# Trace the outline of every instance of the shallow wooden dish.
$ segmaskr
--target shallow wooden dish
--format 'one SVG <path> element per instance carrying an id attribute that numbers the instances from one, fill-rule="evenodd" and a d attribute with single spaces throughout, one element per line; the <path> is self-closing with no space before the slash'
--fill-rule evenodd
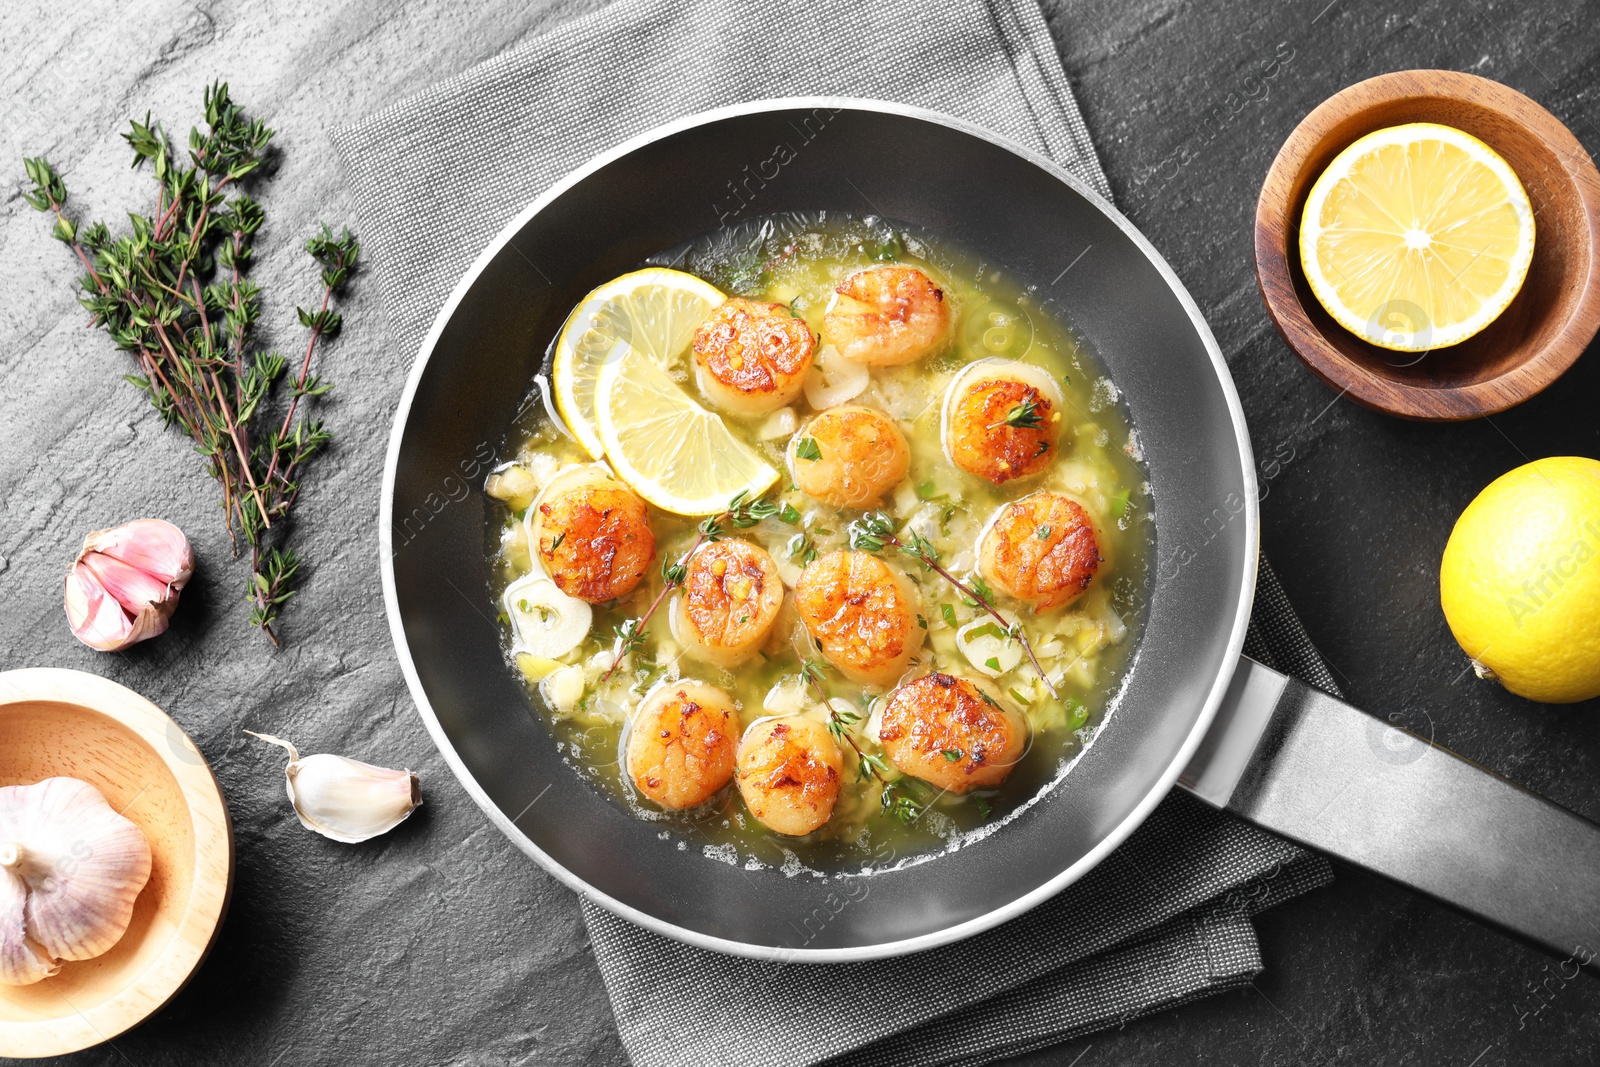
<path id="1" fill-rule="evenodd" d="M 1267 308 L 1280 333 L 1307 366 L 1331 387 L 1372 408 L 1416 420 L 1461 420 L 1502 411 L 1537 394 L 1563 373 L 1590 343 L 1600 322 L 1600 176 L 1584 148 L 1559 120 L 1526 96 L 1493 81 L 1452 71 L 1414 70 L 1379 76 L 1349 87 L 1322 103 L 1296 127 L 1270 167 L 1258 201 L 1254 234 L 1257 277 Z M 1385 127 L 1419 121 L 1442 123 L 1475 135 L 1502 155 L 1521 179 L 1535 211 L 1537 244 L 1523 289 L 1504 314 L 1483 332 L 1461 344 L 1425 353 L 1393 352 L 1373 345 L 1340 327 L 1315 299 L 1301 269 L 1298 248 L 1299 221 L 1311 186 L 1340 151 L 1363 135 Z"/>
<path id="2" fill-rule="evenodd" d="M 67 963 L 56 977 L 25 987 L 0 986 L 0 1057 L 40 1057 L 70 1053 L 114 1038 L 159 1010 L 181 989 L 206 956 L 227 907 L 233 876 L 232 833 L 225 802 L 207 762 L 183 730 L 157 707 L 129 689 L 94 675 L 69 670 L 40 668 L 0 672 L 0 786 L 27 784 L 52 776 L 76 777 L 97 786 L 111 805 L 141 827 L 154 854 L 151 878 L 137 900 L 129 931 L 111 951 L 96 959 Z"/>

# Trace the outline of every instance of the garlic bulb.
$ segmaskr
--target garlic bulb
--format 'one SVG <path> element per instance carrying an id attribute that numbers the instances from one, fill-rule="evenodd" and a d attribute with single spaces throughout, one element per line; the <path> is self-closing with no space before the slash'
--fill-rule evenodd
<path id="1" fill-rule="evenodd" d="M 180 592 L 192 574 L 195 560 L 188 540 L 176 526 L 158 519 L 141 519 L 110 529 L 89 533 L 65 581 L 65 609 L 74 633 L 83 643 L 102 651 L 117 651 L 165 632 Z"/>
<path id="2" fill-rule="evenodd" d="M 291 757 L 285 771 L 288 797 L 303 826 L 338 842 L 353 844 L 384 834 L 405 820 L 422 803 L 418 777 L 408 770 L 391 770 L 329 753 L 300 757 L 294 745 L 279 738 L 246 730 L 246 734 L 285 749 Z"/>
<path id="3" fill-rule="evenodd" d="M 149 879 L 153 860 L 147 840 L 136 825 L 113 810 L 94 786 L 74 778 L 56 777 L 31 785 L 0 788 L 0 984 L 24 986 L 58 973 L 61 961 L 90 959 L 106 952 L 122 938 L 131 920 L 135 900 Z"/>

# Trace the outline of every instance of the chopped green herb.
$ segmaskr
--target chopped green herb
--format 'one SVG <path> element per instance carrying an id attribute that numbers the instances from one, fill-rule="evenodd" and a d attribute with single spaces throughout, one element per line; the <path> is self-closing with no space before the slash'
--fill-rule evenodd
<path id="1" fill-rule="evenodd" d="M 801 520 L 801 515 L 798 510 L 790 504 L 785 503 L 782 508 L 778 516 L 781 521 L 787 524 L 794 525 L 798 525 Z"/>
<path id="2" fill-rule="evenodd" d="M 968 635 L 969 640 L 978 637 L 991 637 L 1002 640 L 1007 639 L 1011 636 L 1006 629 L 991 621 L 972 629 Z"/>
<path id="3" fill-rule="evenodd" d="M 917 616 L 917 620 L 920 627 L 926 631 L 928 628 L 928 624 L 926 618 L 920 612 Z"/>
<path id="4" fill-rule="evenodd" d="M 1037 532 L 1038 539 L 1042 541 L 1047 540 L 1050 536 L 1052 527 L 1049 524 L 1039 525 Z"/>
<path id="5" fill-rule="evenodd" d="M 804 437 L 797 440 L 795 448 L 795 455 L 797 459 L 814 462 L 821 459 L 820 447 L 814 438 Z"/>
<path id="6" fill-rule="evenodd" d="M 517 603 L 518 610 L 525 615 L 530 612 L 530 605 L 526 599 L 520 599 Z"/>
<path id="7" fill-rule="evenodd" d="M 1009 690 L 1010 695 L 1019 703 L 1025 705 L 1031 704 L 1031 699 L 1017 689 L 1013 688 Z"/>
<path id="8" fill-rule="evenodd" d="M 987 820 L 992 813 L 992 809 L 989 803 L 981 796 L 974 796 L 974 801 L 978 809 L 981 818 Z"/>
<path id="9" fill-rule="evenodd" d="M 941 603 L 940 607 L 943 618 L 947 625 L 954 627 L 958 625 L 953 605 L 946 603 Z"/>
<path id="10" fill-rule="evenodd" d="M 879 261 L 892 261 L 900 259 L 904 251 L 903 243 L 896 234 L 878 246 L 873 258 Z"/>
<path id="11" fill-rule="evenodd" d="M 915 489 L 916 496 L 920 499 L 926 501 L 933 501 L 943 499 L 943 495 L 938 493 L 936 484 L 930 480 L 918 484 Z"/>
<path id="12" fill-rule="evenodd" d="M 803 533 L 797 533 L 790 538 L 786 545 L 786 550 L 790 559 L 798 559 L 803 567 L 817 558 L 818 553 L 815 545 L 811 538 Z"/>
<path id="13" fill-rule="evenodd" d="M 566 536 L 566 531 L 563 531 L 555 537 L 551 543 L 550 550 L 552 552 L 559 548 L 564 541 Z"/>
<path id="14" fill-rule="evenodd" d="M 985 666 L 989 669 L 998 672 L 1000 669 L 1000 665 L 997 657 L 990 657 L 985 660 Z"/>
<path id="15" fill-rule="evenodd" d="M 962 759 L 964 754 L 960 749 L 944 749 L 941 753 L 946 761 L 952 763 Z"/>
<path id="16" fill-rule="evenodd" d="M 1066 702 L 1067 714 L 1067 724 L 1069 728 L 1075 730 L 1080 728 L 1086 723 L 1088 716 L 1088 709 L 1077 699 L 1069 697 Z"/>
<path id="17" fill-rule="evenodd" d="M 505 625 L 510 625 L 510 618 L 504 611 L 497 614 L 497 621 Z"/>

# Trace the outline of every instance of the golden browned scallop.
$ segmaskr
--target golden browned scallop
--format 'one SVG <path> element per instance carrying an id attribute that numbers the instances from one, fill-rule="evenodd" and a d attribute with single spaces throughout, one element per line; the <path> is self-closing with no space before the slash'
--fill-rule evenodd
<path id="1" fill-rule="evenodd" d="M 533 532 L 538 561 L 563 593 L 594 604 L 620 597 L 637 587 L 655 557 L 655 541 L 644 500 L 615 479 L 599 474 L 554 484 L 534 503 Z"/>
<path id="2" fill-rule="evenodd" d="M 714 311 L 696 330 L 692 347 L 697 384 L 705 396 L 718 408 L 736 415 L 757 415 L 785 406 L 798 397 L 814 357 L 815 339 L 806 323 L 781 304 L 731 297 Z"/>
<path id="3" fill-rule="evenodd" d="M 734 773 L 740 724 L 732 699 L 720 689 L 695 681 L 681 681 L 657 687 L 645 700 L 632 718 L 626 751 L 627 771 L 636 788 L 653 802 L 667 809 L 684 809 L 702 804 L 728 783 Z"/>
<path id="4" fill-rule="evenodd" d="M 950 341 L 952 313 L 944 292 L 923 270 L 905 264 L 870 267 L 851 274 L 837 287 L 835 300 L 824 317 L 823 335 L 845 358 L 868 365 L 906 364 L 944 349 Z"/>
<path id="5" fill-rule="evenodd" d="M 823 723 L 797 715 L 757 720 L 747 729 L 738 746 L 736 782 L 748 809 L 757 820 L 775 832 L 793 836 L 807 835 L 825 824 L 831 816 L 842 784 L 843 758 L 837 744 Z"/>
<path id="6" fill-rule="evenodd" d="M 776 620 L 783 601 L 784 588 L 775 562 L 765 550 L 744 540 L 729 539 L 706 543 L 689 558 L 683 591 L 673 600 L 671 622 L 673 634 L 693 657 L 729 670 L 751 658 L 766 640 Z"/>
<path id="7" fill-rule="evenodd" d="M 1039 473 L 1048 467 L 1055 458 L 1061 429 L 1063 400 L 1062 391 L 1052 375 L 1040 367 L 1006 360 L 986 359 L 971 364 L 953 379 L 945 394 L 941 422 L 943 445 L 947 458 L 960 469 L 996 484 Z"/>
<path id="8" fill-rule="evenodd" d="M 921 596 L 904 576 L 877 557 L 864 552 L 838 550 L 808 563 L 795 587 L 795 604 L 801 620 L 825 657 L 847 677 L 863 684 L 886 686 L 899 679 L 921 647 L 925 632 L 916 619 L 922 608 Z"/>
<path id="9" fill-rule="evenodd" d="M 793 482 L 803 493 L 834 507 L 865 508 L 875 505 L 904 478 L 909 468 L 910 450 L 906 439 L 889 415 L 872 408 L 858 405 L 840 405 L 817 414 L 790 439 L 786 457 Z"/>
<path id="10" fill-rule="evenodd" d="M 997 786 L 1005 779 L 1027 748 L 1027 725 L 1024 716 L 1002 704 L 971 680 L 935 671 L 897 687 L 884 705 L 879 736 L 886 755 L 902 772 L 959 795 L 976 788 Z"/>
<path id="11" fill-rule="evenodd" d="M 1037 613 L 1063 607 L 1082 595 L 1089 587 L 1103 558 L 1092 521 L 1081 505 L 1063 494 L 1041 491 L 1003 506 L 980 537 L 977 569 L 996 590 L 1032 605 Z"/>

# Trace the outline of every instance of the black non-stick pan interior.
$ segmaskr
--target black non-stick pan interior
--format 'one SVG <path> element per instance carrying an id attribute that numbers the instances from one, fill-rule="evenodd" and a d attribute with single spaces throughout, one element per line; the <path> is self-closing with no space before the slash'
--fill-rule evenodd
<path id="1" fill-rule="evenodd" d="M 1013 915 L 1091 866 L 1166 791 L 1236 655 L 1255 564 L 1254 482 L 1237 406 L 1213 342 L 1176 282 L 1139 238 L 1055 170 L 964 128 L 900 109 L 856 106 L 749 110 L 679 127 L 607 161 L 554 195 L 470 275 L 423 350 L 390 459 L 391 611 L 423 714 L 504 830 L 559 875 L 617 910 L 668 934 L 728 950 L 819 959 L 877 955 L 932 945 Z M 745 870 L 660 838 L 660 827 L 631 816 L 569 768 L 502 656 L 483 538 L 490 502 L 479 492 L 486 454 L 499 448 L 568 310 L 591 288 L 669 247 L 748 214 L 824 209 L 880 215 L 926 227 L 1033 282 L 1090 345 L 1125 395 L 1149 466 L 1157 531 L 1148 622 L 1121 702 L 1089 750 L 1051 795 L 984 840 L 934 860 L 871 876 L 871 889 L 837 910 L 825 904 L 854 874 Z"/>

